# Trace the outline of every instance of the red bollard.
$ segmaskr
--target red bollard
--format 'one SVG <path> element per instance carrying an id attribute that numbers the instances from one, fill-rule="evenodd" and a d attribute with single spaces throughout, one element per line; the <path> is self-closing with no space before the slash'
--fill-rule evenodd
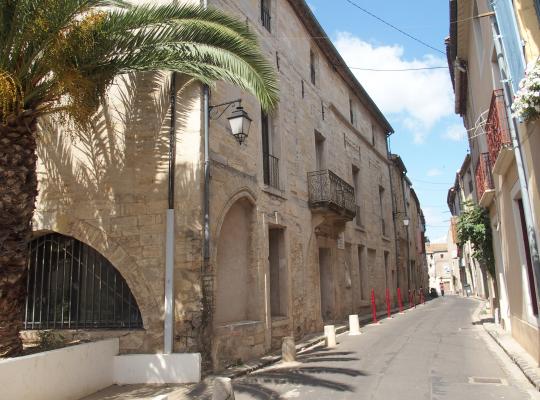
<path id="1" fill-rule="evenodd" d="M 387 310 L 387 314 L 388 318 L 391 318 L 391 305 L 390 294 L 390 290 L 388 287 L 386 290 L 386 298 Z"/>
<path id="2" fill-rule="evenodd" d="M 413 294 L 413 299 L 415 309 L 417 305 L 416 299 L 417 293 L 416 294 L 416 289 L 414 289 Z"/>
<path id="3" fill-rule="evenodd" d="M 404 312 L 403 311 L 403 305 L 402 300 L 401 289 L 399 288 L 397 288 L 397 293 L 399 309 L 400 313 Z"/>
<path id="4" fill-rule="evenodd" d="M 374 289 L 372 289 L 371 294 L 372 313 L 373 323 L 377 323 L 377 314 L 376 309 L 375 294 Z"/>

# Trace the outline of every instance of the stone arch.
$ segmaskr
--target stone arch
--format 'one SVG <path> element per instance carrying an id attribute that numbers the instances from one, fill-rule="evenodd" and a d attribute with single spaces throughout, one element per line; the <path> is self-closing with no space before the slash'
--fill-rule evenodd
<path id="1" fill-rule="evenodd" d="M 142 319 L 138 305 L 127 283 L 121 274 L 107 258 L 90 246 L 72 237 L 54 232 L 39 234 L 29 243 L 29 270 L 27 286 L 25 329 L 142 329 Z"/>
<path id="2" fill-rule="evenodd" d="M 47 227 L 43 227 L 33 233 L 33 237 L 53 232 L 72 237 L 77 240 L 93 248 L 108 260 L 122 276 L 126 281 L 139 307 L 143 323 L 143 328 L 148 330 L 150 326 L 154 326 L 159 323 L 161 312 L 162 311 L 157 302 L 158 297 L 150 288 L 139 265 L 117 241 L 109 237 L 106 232 L 84 221 L 76 221 L 70 224 L 65 224 L 61 227 L 55 226 L 53 230 Z"/>
<path id="3" fill-rule="evenodd" d="M 259 320 L 259 314 L 257 296 L 258 287 L 257 282 L 256 256 L 253 251 L 254 229 L 256 218 L 256 211 L 255 198 L 248 192 L 243 190 L 231 197 L 225 208 L 217 228 L 216 245 L 214 250 L 215 256 L 215 305 L 214 324 L 220 325 L 249 320 Z"/>

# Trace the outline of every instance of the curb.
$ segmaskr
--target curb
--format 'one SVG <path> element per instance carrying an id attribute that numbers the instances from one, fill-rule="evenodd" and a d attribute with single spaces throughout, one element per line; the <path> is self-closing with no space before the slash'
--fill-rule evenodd
<path id="1" fill-rule="evenodd" d="M 536 371 L 537 367 L 530 364 L 529 362 L 510 350 L 502 343 L 496 330 L 489 329 L 485 324 L 481 324 L 483 329 L 504 352 L 509 358 L 522 372 L 530 383 L 534 386 L 537 391 L 540 391 L 540 375 Z M 472 318 L 474 323 L 480 321 L 479 315 L 483 307 L 488 302 L 484 299 L 479 299 L 481 302 L 473 314 Z"/>
<path id="2" fill-rule="evenodd" d="M 537 368 L 530 365 L 530 363 L 518 355 L 511 351 L 506 348 L 500 341 L 496 332 L 490 330 L 483 326 L 485 330 L 489 335 L 497 344 L 507 355 L 512 361 L 523 373 L 537 391 L 540 391 L 540 376 L 535 371 Z"/>

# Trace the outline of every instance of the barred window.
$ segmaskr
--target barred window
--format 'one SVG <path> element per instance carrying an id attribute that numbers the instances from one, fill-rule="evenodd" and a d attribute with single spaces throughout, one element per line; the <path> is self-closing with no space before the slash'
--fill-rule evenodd
<path id="1" fill-rule="evenodd" d="M 109 261 L 94 249 L 76 239 L 55 233 L 37 237 L 30 242 L 28 250 L 28 269 L 26 307 L 24 329 L 133 329 L 142 328 L 142 318 L 136 301 L 125 280 Z"/>

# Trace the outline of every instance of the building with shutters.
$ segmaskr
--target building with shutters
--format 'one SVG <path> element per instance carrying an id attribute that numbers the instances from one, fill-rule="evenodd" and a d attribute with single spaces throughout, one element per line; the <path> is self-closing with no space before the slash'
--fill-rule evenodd
<path id="1" fill-rule="evenodd" d="M 447 51 L 451 77 L 455 88 L 456 113 L 460 114 L 468 131 L 472 167 L 475 176 L 476 202 L 488 210 L 492 228 L 495 264 L 494 273 L 494 306 L 502 325 L 536 360 L 540 360 L 540 342 L 538 312 L 538 286 L 540 275 L 540 262 L 537 243 L 540 201 L 537 177 L 540 173 L 540 159 L 535 149 L 539 148 L 538 121 L 525 122 L 513 117 L 510 108 L 525 72 L 525 64 L 537 61 L 539 40 L 539 2 L 530 0 L 485 0 L 457 1 L 450 1 L 451 21 Z"/>

